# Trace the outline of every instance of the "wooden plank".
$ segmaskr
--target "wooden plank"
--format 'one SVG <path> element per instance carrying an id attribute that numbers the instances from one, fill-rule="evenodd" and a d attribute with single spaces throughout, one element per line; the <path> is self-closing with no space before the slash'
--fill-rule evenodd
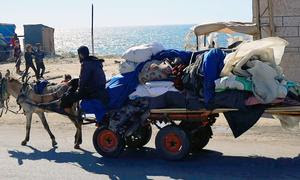
<path id="1" fill-rule="evenodd" d="M 46 74 L 50 73 L 50 71 L 46 71 L 46 72 L 43 73 Z M 34 77 L 36 77 L 36 75 L 31 76 Z"/>
<path id="2" fill-rule="evenodd" d="M 296 116 L 300 116 L 300 112 L 272 112 L 274 113 L 270 113 L 268 114 L 277 115 L 283 115 Z"/>
<path id="3" fill-rule="evenodd" d="M 51 80 L 61 78 L 63 78 L 63 75 L 57 75 L 59 76 L 48 77 L 44 79 L 46 80 Z"/>
<path id="4" fill-rule="evenodd" d="M 217 113 L 221 113 L 231 111 L 237 111 L 238 109 L 227 108 L 223 108 L 215 109 L 213 111 L 205 109 L 193 110 L 188 110 L 184 108 L 179 108 L 177 109 L 153 109 L 149 112 L 154 113 L 201 113 L 208 112 Z"/>
<path id="5" fill-rule="evenodd" d="M 167 108 L 169 109 L 153 109 L 149 112 L 154 113 L 203 113 L 207 112 L 216 113 L 220 113 L 232 111 L 238 111 L 238 109 L 228 108 L 220 108 L 212 110 L 203 109 L 195 110 L 188 110 L 184 108 L 175 108 L 171 109 Z M 266 109 L 265 112 L 268 113 L 274 114 L 275 113 L 294 114 L 300 114 L 300 106 L 290 106 L 286 107 L 274 107 Z"/>
<path id="6" fill-rule="evenodd" d="M 295 112 L 299 111 L 300 113 L 300 106 L 289 106 L 287 107 L 274 107 L 266 109 L 265 112 L 285 112 L 283 111 L 287 112 L 291 112 L 295 111 Z"/>
<path id="7" fill-rule="evenodd" d="M 283 112 L 290 113 L 295 112 L 296 113 L 300 113 L 300 110 L 266 110 L 265 113 L 285 113 Z"/>

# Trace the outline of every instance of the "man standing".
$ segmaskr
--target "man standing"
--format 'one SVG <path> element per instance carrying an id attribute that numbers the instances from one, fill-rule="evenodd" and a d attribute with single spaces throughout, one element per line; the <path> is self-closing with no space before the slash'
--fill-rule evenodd
<path id="1" fill-rule="evenodd" d="M 22 76 L 22 80 L 24 83 L 24 80 L 28 73 L 30 67 L 31 68 L 32 68 L 35 73 L 37 81 L 39 79 L 39 75 L 33 63 L 32 58 L 32 57 L 34 54 L 32 51 L 32 46 L 29 44 L 27 44 L 26 47 L 26 51 L 24 55 L 25 59 L 25 71 Z"/>
<path id="2" fill-rule="evenodd" d="M 45 54 L 42 50 L 41 48 L 41 44 L 39 43 L 36 44 L 37 49 L 34 54 L 35 54 L 35 61 L 37 69 L 37 71 L 39 75 L 39 77 L 43 78 L 43 76 L 45 72 L 45 66 L 43 60 L 45 56 Z"/>
<path id="3" fill-rule="evenodd" d="M 16 40 L 14 48 L 14 55 L 16 66 L 15 64 L 16 69 L 16 73 L 19 74 L 21 73 L 20 69 L 21 61 L 21 49 L 20 44 L 18 40 Z"/>

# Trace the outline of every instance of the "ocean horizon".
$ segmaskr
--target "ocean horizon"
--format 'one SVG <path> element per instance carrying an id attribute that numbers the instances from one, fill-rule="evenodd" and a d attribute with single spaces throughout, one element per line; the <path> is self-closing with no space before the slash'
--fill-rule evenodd
<path id="1" fill-rule="evenodd" d="M 155 42 L 161 43 L 166 49 L 170 49 L 185 50 L 186 37 L 187 35 L 195 24 L 185 24 L 183 25 L 156 25 L 134 26 L 102 27 L 94 28 L 94 47 L 95 53 L 99 56 L 121 56 L 128 48 L 143 44 Z M 56 54 L 66 56 L 77 53 L 77 48 L 83 45 L 87 46 L 91 49 L 91 28 L 55 28 L 54 37 L 55 50 Z M 223 33 L 219 33 L 218 36 L 214 35 L 214 40 L 219 47 L 225 47 L 229 44 L 227 40 L 229 36 Z M 193 35 L 189 42 L 189 43 L 195 45 L 196 43 L 196 39 Z M 250 38 L 238 33 L 235 36 L 243 36 L 246 40 Z"/>
<path id="2" fill-rule="evenodd" d="M 165 48 L 170 49 L 184 49 L 184 39 L 186 35 L 190 29 L 193 25 L 158 25 L 154 26 L 133 26 L 111 27 L 102 27 L 94 28 L 94 43 L 95 53 L 99 55 L 114 55 L 119 56 L 130 47 L 142 44 L 154 42 L 158 42 L 162 44 Z M 89 28 L 67 29 L 63 29 L 59 28 L 55 30 L 55 49 L 57 54 L 65 53 L 67 52 L 76 53 L 77 48 L 82 45 L 85 45 L 91 48 L 91 31 Z"/>

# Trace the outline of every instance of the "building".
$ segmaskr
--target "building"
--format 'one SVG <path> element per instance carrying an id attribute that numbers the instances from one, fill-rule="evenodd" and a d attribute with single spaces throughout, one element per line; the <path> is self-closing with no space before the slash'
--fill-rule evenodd
<path id="1" fill-rule="evenodd" d="M 260 32 L 260 37 L 263 38 L 271 36 L 278 36 L 288 41 L 290 43 L 287 47 L 281 63 L 281 67 L 282 67 L 286 76 L 291 80 L 300 81 L 300 0 L 253 0 L 253 22 L 257 22 L 258 29 Z M 255 17 L 259 17 L 258 19 Z"/>
<path id="2" fill-rule="evenodd" d="M 54 28 L 49 27 L 41 24 L 36 24 L 34 25 L 24 25 L 24 44 L 30 44 L 33 46 L 34 46 L 38 43 L 40 43 L 41 44 L 43 49 L 47 55 L 53 55 L 55 54 L 54 39 Z"/>

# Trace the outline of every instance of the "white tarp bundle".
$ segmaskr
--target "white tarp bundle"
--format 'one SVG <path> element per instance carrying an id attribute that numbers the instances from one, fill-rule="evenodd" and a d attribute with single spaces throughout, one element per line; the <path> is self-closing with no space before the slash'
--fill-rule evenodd
<path id="1" fill-rule="evenodd" d="M 233 74 L 240 76 L 246 77 L 250 77 L 253 83 L 252 87 L 255 97 L 259 100 L 264 104 L 270 103 L 277 98 L 281 98 L 286 97 L 287 91 L 283 84 L 280 83 L 280 79 L 283 79 L 282 71 L 279 65 L 283 56 L 285 47 L 288 45 L 287 41 L 277 37 L 270 37 L 250 42 L 246 42 L 240 45 L 235 52 L 231 53 L 227 55 L 224 61 L 225 65 L 221 72 L 221 76 L 229 76 Z M 248 65 L 249 69 L 243 69 L 244 65 Z"/>
<path id="2" fill-rule="evenodd" d="M 133 62 L 125 60 L 126 61 L 122 61 L 119 65 L 119 72 L 122 74 L 129 72 L 130 72 L 134 71 L 138 64 L 138 63 Z"/>
<path id="3" fill-rule="evenodd" d="M 146 44 L 144 44 L 137 46 L 132 47 L 127 50 L 122 56 L 122 58 L 128 61 L 134 62 L 137 63 L 145 62 L 147 60 L 151 59 L 151 56 L 156 54 L 161 51 L 165 49 L 164 48 L 162 44 L 155 42 L 154 43 Z"/>
<path id="4" fill-rule="evenodd" d="M 299 116 L 295 116 L 281 115 L 273 115 L 274 118 L 280 120 L 281 125 L 283 129 L 290 130 L 299 130 L 300 118 Z"/>
<path id="5" fill-rule="evenodd" d="M 225 65 L 221 73 L 221 76 L 227 76 L 233 74 L 230 72 L 236 68 L 240 68 L 244 64 L 250 59 L 254 57 L 259 60 L 273 64 L 279 65 L 283 56 L 285 47 L 288 45 L 288 42 L 278 37 L 268 37 L 270 38 L 266 38 L 259 40 L 248 42 L 243 43 L 239 46 L 238 47 L 236 51 L 227 55 L 224 61 Z"/>
<path id="6" fill-rule="evenodd" d="M 216 22 L 218 23 L 214 23 L 200 24 L 193 27 L 194 34 L 197 36 L 204 35 L 208 35 L 209 33 L 216 32 L 222 32 L 230 34 L 235 33 L 242 33 L 252 35 L 256 35 L 258 31 L 257 32 L 257 27 L 255 23 L 239 22 Z"/>

